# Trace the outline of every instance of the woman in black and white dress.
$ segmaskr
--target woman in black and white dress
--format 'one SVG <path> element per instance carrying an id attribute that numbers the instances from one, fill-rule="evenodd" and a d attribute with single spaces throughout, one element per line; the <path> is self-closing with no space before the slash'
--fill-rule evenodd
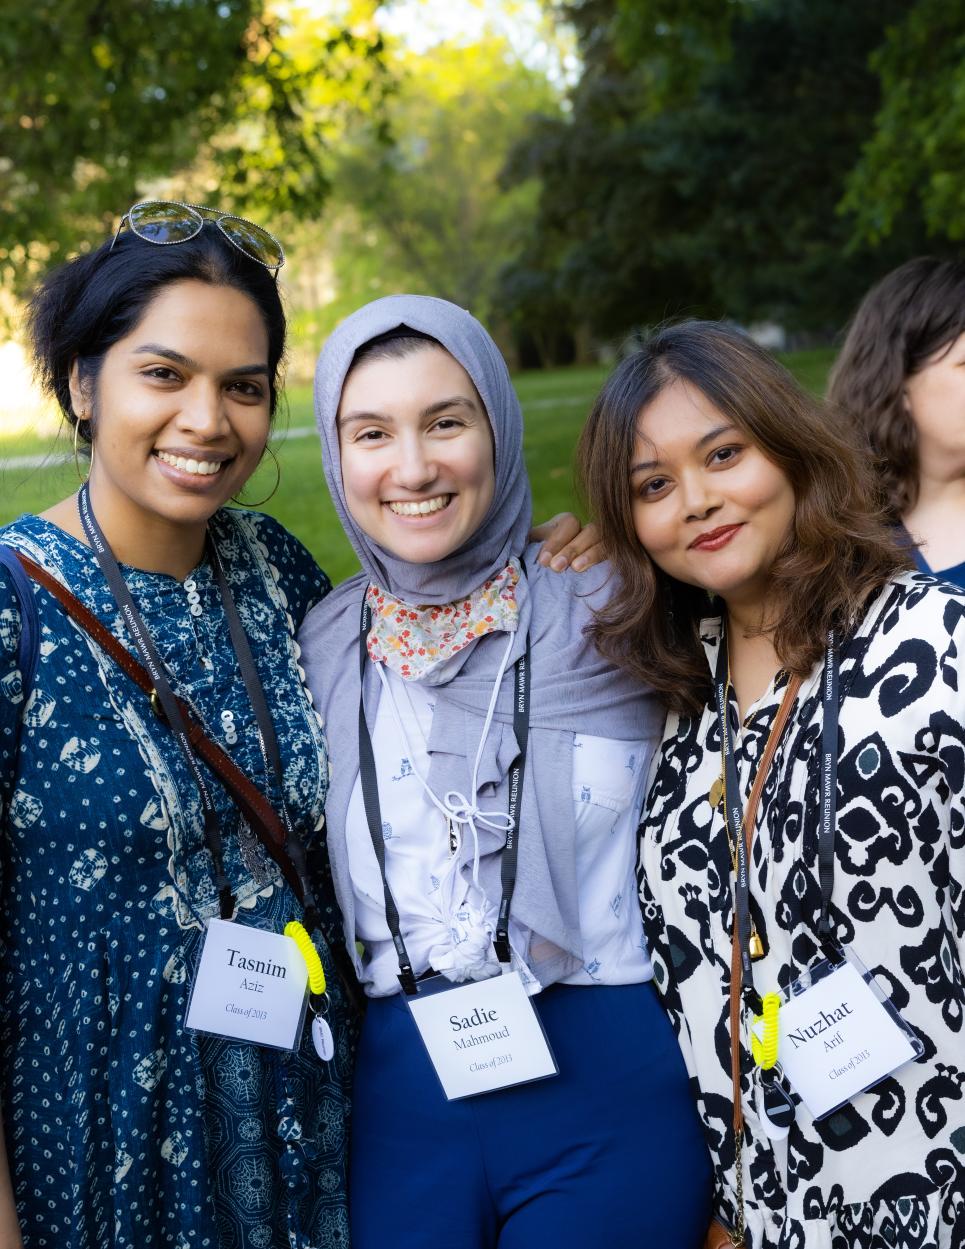
<path id="1" fill-rule="evenodd" d="M 733 329 L 697 322 L 668 327 L 619 367 L 598 399 L 582 439 L 582 468 L 608 556 L 622 578 L 621 590 L 596 620 L 596 644 L 660 690 L 669 713 L 641 831 L 641 895 L 656 977 L 699 1092 L 699 1105 L 715 1164 L 718 1218 L 756 1249 L 951 1249 L 965 1244 L 965 596 L 912 570 L 872 505 L 871 469 L 838 427 L 768 355 Z M 910 1029 L 922 1053 L 815 1119 L 776 1067 L 766 1070 L 751 1055 L 755 1008 L 739 998 L 736 1056 L 742 1116 L 735 1117 L 730 989 L 746 947 L 754 991 L 785 990 L 823 959 L 821 856 L 823 796 L 834 793 L 837 805 L 828 916 L 829 944 L 856 953 Z M 778 728 L 750 836 L 748 939 L 733 940 L 740 826 L 723 809 L 746 806 L 782 702 L 787 725 Z M 822 727 L 837 706 L 837 785 L 822 781 Z M 823 691 L 828 630 L 836 630 L 838 698 Z M 735 767 L 721 766 L 728 738 Z M 790 1061 L 783 1035 L 777 1061 Z"/>

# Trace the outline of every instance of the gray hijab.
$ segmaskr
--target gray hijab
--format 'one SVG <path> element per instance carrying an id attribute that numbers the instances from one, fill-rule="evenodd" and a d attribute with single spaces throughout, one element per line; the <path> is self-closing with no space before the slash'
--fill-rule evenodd
<path id="1" fill-rule="evenodd" d="M 346 531 L 359 556 L 363 571 L 334 590 L 308 614 L 298 637 L 309 688 L 327 729 L 332 773 L 326 808 L 327 842 L 349 950 L 355 952 L 354 900 L 348 862 L 346 815 L 359 772 L 358 738 L 360 609 L 370 582 L 417 605 L 443 603 L 468 595 L 515 556 L 524 558 L 525 575 L 517 589 L 520 612 L 510 662 L 522 655 L 528 633 L 532 647 L 530 736 L 520 818 L 518 874 L 511 915 L 533 933 L 528 962 L 544 986 L 579 968 L 582 959 L 572 775 L 574 733 L 655 744 L 664 718 L 650 691 L 602 660 L 585 635 L 594 610 L 610 597 L 609 570 L 605 565 L 581 576 L 548 572 L 525 550 L 531 499 L 522 456 L 522 416 L 504 361 L 486 330 L 468 313 L 443 300 L 400 295 L 372 303 L 345 321 L 326 343 L 316 370 L 316 411 L 329 487 Z M 493 503 L 479 530 L 460 550 L 433 564 L 411 565 L 380 548 L 361 531 L 348 513 L 342 484 L 336 419 L 343 382 L 357 348 L 400 324 L 437 338 L 470 375 L 485 405 L 494 433 L 496 482 Z M 470 791 L 472 765 L 505 643 L 505 634 L 489 634 L 461 653 L 465 660 L 444 684 L 433 685 L 435 707 L 428 746 L 431 761 L 428 779 L 435 792 Z M 513 728 L 513 683 L 511 669 L 504 678 L 480 767 L 479 805 L 506 809 L 509 771 L 518 750 Z M 506 834 L 481 828 L 482 883 L 491 900 L 500 897 L 500 851 Z M 370 723 L 379 687 L 373 664 L 366 662 L 362 685 Z"/>
<path id="2" fill-rule="evenodd" d="M 327 484 L 344 529 L 370 582 L 414 605 L 446 604 L 467 596 L 521 551 L 532 519 L 530 493 L 522 452 L 522 414 L 504 359 L 486 330 L 470 313 L 444 300 L 423 296 L 399 295 L 377 300 L 354 313 L 332 333 L 319 357 L 315 378 L 315 409 Z M 355 522 L 347 508 L 341 472 L 337 417 L 344 382 L 356 351 L 375 337 L 403 326 L 433 336 L 464 367 L 480 395 L 491 423 L 495 447 L 495 487 L 493 501 L 483 523 L 463 547 L 439 562 L 422 565 L 405 562 L 372 541 Z"/>

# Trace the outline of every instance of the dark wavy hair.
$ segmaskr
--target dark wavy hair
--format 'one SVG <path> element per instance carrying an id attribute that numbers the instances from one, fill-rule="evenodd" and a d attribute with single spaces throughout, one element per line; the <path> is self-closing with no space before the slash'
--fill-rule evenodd
<path id="1" fill-rule="evenodd" d="M 870 290 L 858 307 L 830 376 L 828 398 L 835 408 L 859 427 L 870 441 L 886 489 L 888 510 L 896 521 L 914 505 L 918 494 L 918 457 L 916 429 L 904 401 L 904 382 L 938 352 L 949 348 L 965 330 L 965 262 L 922 257 L 898 267 Z"/>
<path id="2" fill-rule="evenodd" d="M 711 695 L 710 675 L 698 632 L 700 617 L 716 613 L 703 590 L 670 577 L 655 565 L 635 535 L 630 470 L 639 417 L 663 390 L 678 380 L 688 382 L 762 450 L 790 481 L 795 495 L 793 530 L 770 571 L 773 641 L 781 662 L 789 671 L 806 675 L 823 653 L 829 628 L 847 629 L 866 597 L 911 563 L 885 522 L 877 481 L 857 432 L 842 426 L 771 355 L 738 330 L 717 322 L 685 321 L 660 328 L 612 373 L 595 402 L 578 444 L 578 467 L 582 488 L 598 524 L 617 581 L 610 603 L 597 614 L 590 633 L 601 653 L 656 689 L 667 707 L 687 713 L 699 712 Z"/>
<path id="3" fill-rule="evenodd" d="M 36 373 L 44 391 L 56 399 L 69 425 L 78 425 L 70 394 L 69 381 L 72 362 L 77 359 L 80 378 L 85 387 L 95 387 L 105 355 L 114 344 L 135 329 L 155 297 L 169 284 L 190 280 L 231 287 L 248 296 L 257 306 L 265 327 L 268 343 L 270 413 L 275 416 L 279 387 L 278 374 L 285 353 L 286 319 L 276 281 L 268 269 L 252 260 L 224 238 L 214 222 L 206 222 L 196 237 L 178 244 L 162 246 L 146 241 L 129 231 L 121 233 L 113 245 L 107 242 L 92 252 L 70 260 L 47 275 L 34 294 L 28 307 L 27 322 Z M 91 423 L 82 421 L 78 432 L 82 441 L 91 442 Z"/>

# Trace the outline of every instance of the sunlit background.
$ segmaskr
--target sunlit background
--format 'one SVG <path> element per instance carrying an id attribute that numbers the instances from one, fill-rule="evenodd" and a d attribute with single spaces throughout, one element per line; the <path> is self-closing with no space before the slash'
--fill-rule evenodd
<path id="1" fill-rule="evenodd" d="M 608 366 L 645 328 L 674 315 L 725 316 L 751 329 L 818 393 L 849 314 L 872 281 L 910 255 L 955 253 L 965 232 L 965 18 L 959 0 L 879 0 L 874 4 L 787 0 L 399 0 L 148 0 L 134 7 L 86 0 L 37 0 L 6 8 L 0 53 L 0 523 L 75 490 L 78 478 L 55 414 L 33 390 L 20 329 L 25 298 L 47 267 L 108 237 L 129 205 L 146 196 L 185 198 L 239 211 L 278 234 L 289 256 L 281 278 L 291 322 L 288 412 L 278 433 L 283 484 L 266 506 L 294 528 L 337 576 L 353 565 L 325 499 L 312 428 L 310 378 L 317 350 L 337 321 L 366 300 L 401 289 L 436 294 L 466 305 L 490 326 L 516 373 L 527 420 L 527 453 L 539 512 L 578 506 L 569 469 L 573 440 Z M 250 490 L 253 503 L 272 486 L 261 474 Z"/>

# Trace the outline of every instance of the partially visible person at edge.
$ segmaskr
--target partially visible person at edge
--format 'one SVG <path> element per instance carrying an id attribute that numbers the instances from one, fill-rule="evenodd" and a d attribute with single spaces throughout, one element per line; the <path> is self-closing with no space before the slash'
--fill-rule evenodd
<path id="1" fill-rule="evenodd" d="M 32 689 L 24 690 L 17 658 L 22 624 L 9 574 L 0 567 L 0 1000 L 2 1004 L 2 1105 L 8 1162 L 0 1166 L 0 1246 L 221 1246 L 242 1249 L 347 1247 L 346 1137 L 352 1027 L 326 935 L 339 930 L 333 901 L 315 880 L 322 927 L 312 933 L 327 976 L 335 1057 L 320 1062 L 306 1030 L 293 1054 L 185 1029 L 184 1020 L 207 921 L 221 912 L 194 770 L 143 694 L 46 590 L 33 587 L 44 651 Z M 209 735 L 291 820 L 314 868 L 329 772 L 325 736 L 300 683 L 295 631 L 331 585 L 302 545 L 269 516 L 223 506 L 242 489 L 264 454 L 277 402 L 286 325 L 274 273 L 283 257 L 275 239 L 255 226 L 228 219 L 227 230 L 178 204 L 138 208 L 134 233 L 127 214 L 114 241 L 56 271 L 34 296 L 30 321 L 38 373 L 91 458 L 87 500 L 176 693 L 188 701 Z M 71 495 L 39 516 L 22 516 L 0 535 L 72 591 L 133 654 L 138 654 Z M 217 779 L 201 764 L 219 824 L 235 923 L 277 932 L 304 915 L 295 895 Z M 235 650 L 211 559 L 218 551 L 264 691 L 285 777 L 279 794 Z M 571 517 L 556 519 L 546 557 L 566 563 L 592 542 Z"/>
<path id="2" fill-rule="evenodd" d="M 634 882 L 635 832 L 646 771 L 663 719 L 650 694 L 600 659 L 583 635 L 607 570 L 577 578 L 547 574 L 527 544 L 531 496 L 522 454 L 522 414 L 504 362 L 489 334 L 469 313 L 443 300 L 403 295 L 377 301 L 352 314 L 327 341 L 316 373 L 316 406 L 328 486 L 363 569 L 310 612 L 299 636 L 311 690 L 326 718 L 333 755 L 327 838 L 349 951 L 369 997 L 354 1088 L 350 1215 L 355 1249 L 521 1249 L 543 1244 L 569 1249 L 602 1243 L 621 1249 L 660 1243 L 686 1249 L 701 1245 L 709 1217 L 710 1173 L 683 1061 L 653 989 Z M 560 1070 L 533 1084 L 516 1073 L 540 1048 L 519 1049 L 517 1022 L 497 1036 L 469 1032 L 466 1080 L 448 1101 L 440 1080 L 453 1040 L 444 1035 L 436 1070 L 409 1011 L 434 987 L 473 986 L 463 1020 L 469 1030 L 479 995 L 517 992 L 522 1017 L 538 1016 Z M 503 947 L 498 918 L 508 900 L 508 918 Z"/>
<path id="3" fill-rule="evenodd" d="M 687 321 L 659 331 L 608 379 L 584 429 L 579 451 L 582 478 L 620 589 L 596 618 L 593 635 L 601 652 L 656 689 L 669 713 L 640 829 L 640 892 L 657 981 L 699 1091 L 699 1107 L 714 1160 L 717 1214 L 727 1231 L 757 1249 L 961 1249 L 965 1236 L 965 594 L 914 571 L 876 507 L 876 482 L 859 441 L 765 352 L 733 328 Z M 810 1109 L 789 1089 L 796 1042 L 753 1056 L 749 1030 L 769 995 L 813 974 L 854 975 L 848 950 L 868 967 L 923 1049 L 865 1092 L 859 1065 L 887 1038 L 902 1060 L 915 1054 L 907 1034 L 886 1017 L 868 1038 L 866 1001 L 844 1033 L 810 1020 L 820 1051 Z M 741 825 L 773 727 L 775 755 L 763 775 L 756 819 Z M 731 1016 L 733 979 L 740 1092 L 735 1115 Z M 826 709 L 829 727 L 827 760 L 821 741 Z M 732 1243 L 719 1225 L 709 1243 Z M 859 1081 L 842 1105 L 838 1088 Z M 834 873 L 818 870 L 822 852 Z"/>
<path id="4" fill-rule="evenodd" d="M 869 291 L 857 310 L 831 374 L 828 399 L 866 433 L 880 468 L 892 517 L 903 526 L 918 568 L 965 588 L 965 262 L 922 257 L 900 266 Z"/>

